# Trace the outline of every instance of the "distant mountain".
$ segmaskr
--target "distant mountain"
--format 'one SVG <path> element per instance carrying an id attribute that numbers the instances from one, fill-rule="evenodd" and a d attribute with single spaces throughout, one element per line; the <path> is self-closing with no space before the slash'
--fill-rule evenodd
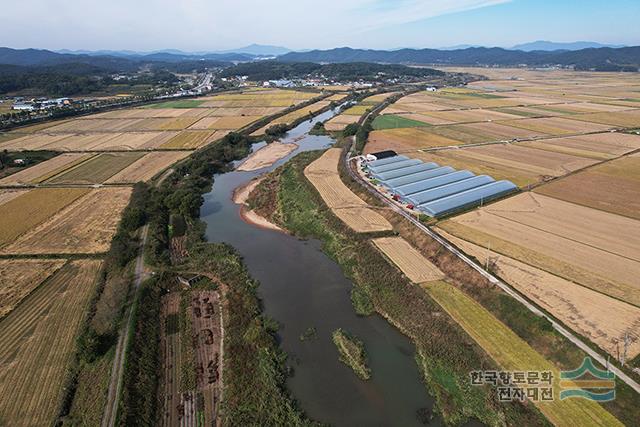
<path id="1" fill-rule="evenodd" d="M 640 66 L 640 47 L 612 48 L 592 48 L 573 51 L 555 51 L 551 52 L 539 51 L 526 52 L 519 50 L 511 50 L 500 48 L 486 48 L 482 47 L 453 50 L 421 49 L 402 49 L 394 51 L 355 49 L 345 47 L 328 50 L 315 50 L 307 52 L 291 52 L 277 58 L 281 62 L 315 62 L 324 63 L 367 62 L 406 64 L 428 64 L 451 65 L 484 66 L 517 66 L 521 65 L 536 66 L 547 66 L 551 65 L 572 66 L 580 70 L 594 69 L 600 71 L 637 71 Z"/>
<path id="2" fill-rule="evenodd" d="M 623 45 L 610 45 L 587 41 L 581 41 L 565 43 L 546 41 L 539 40 L 533 42 L 521 44 L 512 47 L 513 50 L 521 50 L 526 52 L 535 51 L 554 51 L 558 50 L 573 51 L 592 48 L 619 48 L 626 47 Z"/>
<path id="3" fill-rule="evenodd" d="M 283 55 L 287 53 L 291 52 L 291 50 L 287 48 L 278 46 L 266 45 L 252 44 L 245 47 L 234 49 L 219 51 L 213 53 L 239 53 L 252 55 L 257 56 L 276 56 Z"/>

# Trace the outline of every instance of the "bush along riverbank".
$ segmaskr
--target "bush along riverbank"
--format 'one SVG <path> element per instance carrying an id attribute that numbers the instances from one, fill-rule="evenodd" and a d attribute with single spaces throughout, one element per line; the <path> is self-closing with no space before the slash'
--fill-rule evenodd
<path id="1" fill-rule="evenodd" d="M 515 403 L 499 403 L 495 391 L 487 387 L 472 387 L 469 380 L 469 372 L 478 369 L 497 369 L 496 365 L 484 352 L 422 289 L 413 285 L 370 244 L 369 239 L 373 236 L 354 233 L 332 214 L 303 173 L 305 167 L 319 156 L 322 152 L 307 152 L 298 155 L 266 177 L 249 198 L 249 204 L 260 214 L 301 238 L 317 238 L 323 242 L 323 250 L 339 264 L 358 290 L 354 299 L 362 314 L 368 313 L 369 301 L 376 311 L 411 339 L 416 347 L 416 358 L 428 390 L 436 399 L 436 409 L 447 424 L 460 425 L 474 418 L 488 425 L 549 425 L 534 405 Z"/>
<path id="2" fill-rule="evenodd" d="M 199 218 L 204 194 L 212 189 L 214 175 L 228 171 L 232 161 L 241 159 L 249 154 L 252 141 L 248 136 L 233 133 L 211 147 L 198 152 L 179 164 L 158 188 L 148 213 L 150 228 L 146 256 L 147 262 L 159 269 L 202 274 L 219 282 L 222 299 L 224 336 L 223 385 L 220 419 L 223 425 L 314 425 L 298 408 L 286 388 L 287 369 L 286 364 L 287 355 L 279 349 L 275 336 L 278 324 L 263 315 L 260 301 L 256 292 L 259 283 L 252 279 L 246 269 L 239 254 L 227 244 L 207 243 L 204 235 L 205 225 Z M 171 236 L 170 217 L 179 216 L 184 220 L 186 241 L 185 250 L 186 256 L 180 257 L 171 256 Z M 155 394 L 150 394 L 148 398 L 155 398 Z"/>
<path id="3" fill-rule="evenodd" d="M 340 355 L 339 360 L 351 368 L 358 377 L 363 380 L 368 380 L 371 376 L 371 372 L 368 366 L 364 345 L 361 341 L 344 330 L 340 328 L 333 332 L 332 339 L 337 348 Z"/>

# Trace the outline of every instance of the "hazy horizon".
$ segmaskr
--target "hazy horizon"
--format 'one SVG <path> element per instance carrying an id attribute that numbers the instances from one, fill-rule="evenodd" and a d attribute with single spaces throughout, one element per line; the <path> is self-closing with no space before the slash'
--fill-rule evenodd
<path id="1" fill-rule="evenodd" d="M 454 0 L 445 2 L 433 0 L 329 0 L 320 4 L 306 0 L 295 2 L 276 0 L 267 3 L 254 0 L 242 0 L 229 4 L 214 4 L 205 0 L 182 2 L 164 0 L 129 2 L 114 0 L 108 3 L 95 0 L 61 0 L 54 5 L 45 0 L 33 0 L 25 2 L 10 2 L 3 6 L 4 12 L 0 18 L 0 37 L 3 45 L 14 48 L 37 48 L 53 50 L 117 50 L 150 51 L 173 49 L 188 51 L 215 51 L 233 49 L 252 44 L 283 46 L 293 50 L 322 49 L 343 46 L 374 49 L 417 48 L 440 48 L 466 44 L 507 47 L 538 40 L 548 40 L 557 42 L 592 41 L 605 44 L 640 45 L 640 36 L 636 29 L 636 17 L 640 15 L 640 2 L 627 0 L 612 0 L 605 4 L 594 0 L 579 1 L 569 0 Z"/>

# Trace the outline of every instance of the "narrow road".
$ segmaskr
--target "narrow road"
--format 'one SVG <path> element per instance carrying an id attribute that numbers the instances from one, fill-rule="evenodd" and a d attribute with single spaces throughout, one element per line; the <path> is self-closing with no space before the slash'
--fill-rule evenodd
<path id="1" fill-rule="evenodd" d="M 116 348 L 109 386 L 107 400 L 101 423 L 101 427 L 111 427 L 115 426 L 119 401 L 123 378 L 123 369 L 126 358 L 126 350 L 128 346 L 133 313 L 133 307 L 134 303 L 130 304 L 125 313 L 125 320 L 119 332 L 119 338 Z M 140 284 L 147 278 L 147 274 L 144 270 L 144 249 L 146 242 L 148 230 L 148 225 L 145 225 L 142 230 L 141 237 L 141 244 L 135 267 L 135 279 L 133 293 L 133 302 L 135 302 Z"/>
<path id="2" fill-rule="evenodd" d="M 583 341 L 520 295 L 507 284 L 483 269 L 482 266 L 478 265 L 444 238 L 426 226 L 382 194 L 362 178 L 353 167 L 353 163 L 349 156 L 355 142 L 352 137 L 352 143 L 350 149 L 345 151 L 344 162 L 350 176 L 370 192 L 396 212 L 410 221 L 420 230 L 438 242 L 447 249 L 470 266 L 493 284 L 499 287 L 506 293 L 515 299 L 536 315 L 547 319 L 558 332 L 582 350 L 593 359 L 598 361 L 603 366 L 608 367 L 609 371 L 613 372 L 617 377 L 628 385 L 638 393 L 640 393 L 640 384 L 616 367 L 608 363 L 606 358 L 587 345 Z"/>

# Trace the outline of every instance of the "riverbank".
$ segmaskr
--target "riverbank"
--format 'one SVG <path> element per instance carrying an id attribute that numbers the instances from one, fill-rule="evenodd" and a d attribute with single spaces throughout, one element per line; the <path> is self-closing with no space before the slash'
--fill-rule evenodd
<path id="1" fill-rule="evenodd" d="M 272 142 L 253 153 L 236 169 L 239 171 L 252 171 L 262 169 L 270 166 L 278 160 L 286 156 L 298 148 L 298 144 L 292 143 Z"/>
<path id="2" fill-rule="evenodd" d="M 340 264 L 347 276 L 354 278 L 354 284 L 372 303 L 376 311 L 411 339 L 416 346 L 416 361 L 421 371 L 428 390 L 437 400 L 435 411 L 441 414 L 447 424 L 464 424 L 475 418 L 488 425 L 495 425 L 506 419 L 511 423 L 529 425 L 545 425 L 546 421 L 534 407 L 513 403 L 496 405 L 497 399 L 494 390 L 487 387 L 470 387 L 468 373 L 479 366 L 489 369 L 497 369 L 495 362 L 487 356 L 431 298 L 411 283 L 369 243 L 370 235 L 355 233 L 343 224 L 325 205 L 317 192 L 304 177 L 304 168 L 322 153 L 314 152 L 299 155 L 267 177 L 250 196 L 248 202 L 272 221 L 301 238 L 319 238 L 323 243 L 323 250 Z M 276 197 L 280 203 L 273 202 Z"/>
<path id="3" fill-rule="evenodd" d="M 255 179 L 242 186 L 235 189 L 232 199 L 234 203 L 242 205 L 239 213 L 243 221 L 261 228 L 284 232 L 284 230 L 257 213 L 256 211 L 252 209 L 247 202 L 252 191 L 264 180 L 265 176 L 260 177 Z"/>

